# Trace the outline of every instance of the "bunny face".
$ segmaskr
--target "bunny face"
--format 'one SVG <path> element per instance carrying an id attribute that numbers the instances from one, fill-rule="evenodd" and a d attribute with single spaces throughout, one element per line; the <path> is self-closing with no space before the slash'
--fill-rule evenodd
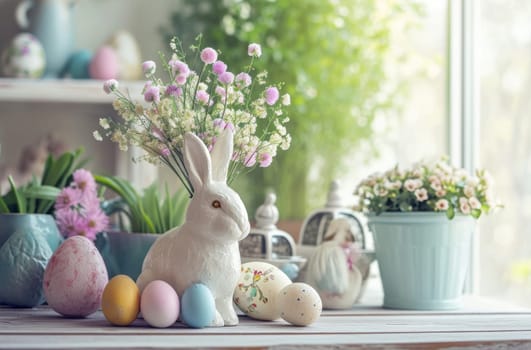
<path id="1" fill-rule="evenodd" d="M 250 225 L 245 207 L 239 195 L 224 183 L 220 182 L 213 182 L 195 192 L 187 213 L 201 213 L 201 217 L 197 218 L 191 218 L 187 216 L 187 221 L 193 220 L 197 229 L 197 234 L 204 234 L 209 236 L 209 238 L 218 241 L 237 241 L 246 237 L 250 230 Z"/>
<path id="2" fill-rule="evenodd" d="M 239 195 L 226 184 L 228 169 L 233 150 L 233 137 L 231 129 L 226 129 L 219 137 L 211 155 L 204 144 L 196 135 L 189 133 L 185 135 L 184 161 L 194 190 L 194 194 L 187 211 L 186 222 L 192 223 L 198 234 L 208 236 L 207 238 L 219 241 L 236 241 L 245 238 L 250 230 L 250 226 L 246 209 Z"/>

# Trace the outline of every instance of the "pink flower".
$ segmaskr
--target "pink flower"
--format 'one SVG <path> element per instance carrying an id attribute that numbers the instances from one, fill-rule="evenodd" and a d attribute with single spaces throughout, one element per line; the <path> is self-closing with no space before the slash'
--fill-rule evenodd
<path id="1" fill-rule="evenodd" d="M 178 74 L 175 78 L 175 82 L 179 85 L 184 85 L 186 82 L 188 75 L 184 74 L 180 73 L 182 74 Z"/>
<path id="2" fill-rule="evenodd" d="M 417 200 L 420 202 L 426 201 L 428 198 L 428 193 L 426 189 L 425 188 L 422 188 L 415 190 L 415 195 Z"/>
<path id="3" fill-rule="evenodd" d="M 212 70 L 213 72 L 218 75 L 223 74 L 227 69 L 227 65 L 222 61 L 217 60 L 214 64 L 213 63 Z"/>
<path id="4" fill-rule="evenodd" d="M 203 49 L 200 55 L 201 60 L 206 64 L 210 64 L 214 63 L 217 59 L 217 52 L 213 49 L 209 47 L 208 47 L 204 49 Z"/>
<path id="5" fill-rule="evenodd" d="M 109 94 L 114 91 L 118 88 L 119 84 L 115 79 L 110 79 L 105 82 L 103 88 L 106 93 Z"/>
<path id="6" fill-rule="evenodd" d="M 82 169 L 77 169 L 73 174 L 73 179 L 76 186 L 84 193 L 90 192 L 91 193 L 96 193 L 96 183 L 93 176 L 92 175 L 88 170 Z"/>
<path id="7" fill-rule="evenodd" d="M 156 64 L 154 61 L 150 60 L 143 62 L 142 67 L 143 72 L 146 77 L 150 77 L 151 76 L 155 73 L 156 69 Z"/>
<path id="8" fill-rule="evenodd" d="M 182 88 L 175 85 L 168 85 L 165 92 L 166 95 L 176 97 L 180 97 L 182 94 Z"/>
<path id="9" fill-rule="evenodd" d="M 239 88 L 246 87 L 250 86 L 252 81 L 251 76 L 248 74 L 243 72 L 236 75 L 235 79 L 236 83 L 236 84 Z"/>
<path id="10" fill-rule="evenodd" d="M 78 205 L 81 199 L 81 190 L 77 188 L 66 187 L 62 189 L 60 193 L 56 199 L 54 207 L 56 211 L 66 208 L 74 207 Z"/>
<path id="11" fill-rule="evenodd" d="M 223 87 L 219 86 L 217 86 L 215 90 L 215 93 L 222 97 L 226 97 L 226 91 Z"/>
<path id="12" fill-rule="evenodd" d="M 464 214 L 466 215 L 470 214 L 471 210 L 471 208 L 469 204 L 467 203 L 462 203 L 464 202 L 460 203 L 460 211 Z"/>
<path id="13" fill-rule="evenodd" d="M 248 45 L 248 55 L 254 57 L 260 57 L 262 53 L 261 47 L 259 44 L 255 43 L 252 43 Z"/>
<path id="14" fill-rule="evenodd" d="M 481 207 L 481 203 L 479 201 L 476 197 L 471 197 L 469 200 L 470 207 L 473 209 L 480 209 Z"/>
<path id="15" fill-rule="evenodd" d="M 200 90 L 196 92 L 196 98 L 201 104 L 205 105 L 208 103 L 209 99 L 209 95 L 206 91 Z"/>
<path id="16" fill-rule="evenodd" d="M 188 77 L 190 73 L 190 71 L 189 66 L 185 63 L 179 60 L 171 60 L 170 59 L 169 64 L 172 69 L 172 74 L 174 75 L 178 74 L 182 74 L 186 77 Z"/>
<path id="17" fill-rule="evenodd" d="M 216 118 L 213 122 L 214 127 L 221 130 L 225 130 L 224 129 L 226 125 L 226 123 L 223 119 L 217 118 Z"/>
<path id="18" fill-rule="evenodd" d="M 448 201 L 445 199 L 439 199 L 435 204 L 435 209 L 439 211 L 445 211 L 448 209 L 449 205 Z"/>
<path id="19" fill-rule="evenodd" d="M 266 103 L 269 105 L 273 105 L 276 103 L 279 98 L 279 92 L 277 88 L 275 87 L 270 87 L 266 89 L 265 94 Z"/>
<path id="20" fill-rule="evenodd" d="M 222 83 L 226 85 L 231 84 L 234 80 L 234 74 L 230 72 L 225 72 L 221 74 L 220 74 L 218 78 L 218 80 Z"/>
<path id="21" fill-rule="evenodd" d="M 260 158 L 260 167 L 267 167 L 271 165 L 273 159 L 270 153 L 262 153 L 259 158 Z"/>
<path id="22" fill-rule="evenodd" d="M 160 92 L 159 87 L 155 86 L 151 86 L 147 88 L 144 94 L 144 98 L 146 102 L 160 102 Z"/>

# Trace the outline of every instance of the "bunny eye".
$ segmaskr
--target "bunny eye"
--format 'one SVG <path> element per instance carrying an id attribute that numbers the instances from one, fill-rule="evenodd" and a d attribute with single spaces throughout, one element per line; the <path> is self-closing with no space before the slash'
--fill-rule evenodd
<path id="1" fill-rule="evenodd" d="M 212 206 L 215 208 L 221 208 L 221 204 L 219 200 L 215 200 L 212 202 Z"/>

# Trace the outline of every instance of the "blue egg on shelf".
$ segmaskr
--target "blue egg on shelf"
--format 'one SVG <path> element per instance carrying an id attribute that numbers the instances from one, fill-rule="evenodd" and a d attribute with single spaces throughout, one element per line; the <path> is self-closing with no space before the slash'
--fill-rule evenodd
<path id="1" fill-rule="evenodd" d="M 181 301 L 181 318 L 184 323 L 193 328 L 204 328 L 211 325 L 216 315 L 216 308 L 214 298 L 209 288 L 205 285 L 201 283 L 196 283 L 187 288 L 184 292 Z"/>
<path id="2" fill-rule="evenodd" d="M 89 66 L 92 59 L 93 55 L 90 51 L 86 50 L 79 50 L 71 55 L 67 65 L 66 75 L 68 75 L 74 79 L 90 79 L 89 70 Z"/>

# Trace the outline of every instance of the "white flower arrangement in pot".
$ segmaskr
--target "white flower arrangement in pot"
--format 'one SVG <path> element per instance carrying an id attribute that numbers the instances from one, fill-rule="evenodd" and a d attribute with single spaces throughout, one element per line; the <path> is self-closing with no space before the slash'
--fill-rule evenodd
<path id="1" fill-rule="evenodd" d="M 420 162 L 407 169 L 400 169 L 398 165 L 384 173 L 373 174 L 359 183 L 355 192 L 359 197 L 359 210 L 367 214 L 369 226 L 374 235 L 376 256 L 379 264 L 384 292 L 384 307 L 408 309 L 455 309 L 461 307 L 462 295 L 470 258 L 472 237 L 477 219 L 500 205 L 495 202 L 491 191 L 492 177 L 484 170 L 477 170 L 473 176 L 465 170 L 451 166 L 446 157 L 436 162 Z"/>

